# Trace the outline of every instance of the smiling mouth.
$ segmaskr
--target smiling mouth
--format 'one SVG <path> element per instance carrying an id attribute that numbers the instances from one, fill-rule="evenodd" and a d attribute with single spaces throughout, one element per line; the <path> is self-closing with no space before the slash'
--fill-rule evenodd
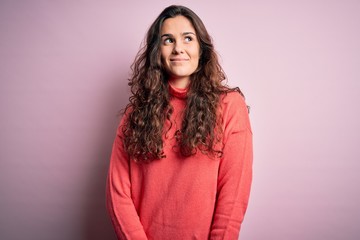
<path id="1" fill-rule="evenodd" d="M 187 61 L 190 59 L 180 58 L 176 58 L 174 59 L 170 59 L 171 62 L 176 62 Z"/>

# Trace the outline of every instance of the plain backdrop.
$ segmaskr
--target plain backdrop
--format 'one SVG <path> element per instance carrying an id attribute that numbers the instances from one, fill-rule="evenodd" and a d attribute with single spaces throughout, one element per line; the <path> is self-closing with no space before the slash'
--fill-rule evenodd
<path id="1" fill-rule="evenodd" d="M 116 239 L 105 209 L 105 182 L 111 149 L 118 120 L 118 111 L 126 106 L 129 95 L 127 81 L 132 63 L 148 27 L 164 8 L 174 3 L 188 6 L 201 17 L 214 40 L 215 46 L 228 77 L 228 84 L 242 89 L 251 108 L 250 116 L 254 135 L 254 178 L 250 202 L 241 233 L 241 240 L 360 240 L 359 224 L 360 220 L 360 106 L 360 0 L 317 0 L 293 1 L 289 0 L 197 1 L 91 1 L 1 0 L 0 6 L 0 240 L 26 239 L 43 240 Z"/>

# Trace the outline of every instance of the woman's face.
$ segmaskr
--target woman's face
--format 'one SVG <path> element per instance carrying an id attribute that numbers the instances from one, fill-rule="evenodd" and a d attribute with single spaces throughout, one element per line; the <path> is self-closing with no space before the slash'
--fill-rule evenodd
<path id="1" fill-rule="evenodd" d="M 199 63 L 200 51 L 200 47 L 194 27 L 186 17 L 180 15 L 173 18 L 166 19 L 163 24 L 161 30 L 161 53 L 162 63 L 170 76 L 170 80 L 175 87 L 183 88 L 187 86 L 190 80 L 190 75 L 195 72 Z"/>

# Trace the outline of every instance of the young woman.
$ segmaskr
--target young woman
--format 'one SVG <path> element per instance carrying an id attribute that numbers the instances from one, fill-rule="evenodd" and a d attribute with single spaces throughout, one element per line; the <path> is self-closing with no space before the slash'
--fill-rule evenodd
<path id="1" fill-rule="evenodd" d="M 252 134 L 248 116 L 248 110 L 239 88 L 232 89 L 222 84 L 225 75 L 219 63 L 210 37 L 200 18 L 191 10 L 182 6 L 171 6 L 164 9 L 148 30 L 145 46 L 141 49 L 132 67 L 133 72 L 130 81 L 132 95 L 119 126 L 113 147 L 107 182 L 107 205 L 118 239 L 154 239 L 158 240 L 217 239 L 237 239 L 248 203 L 252 174 Z"/>

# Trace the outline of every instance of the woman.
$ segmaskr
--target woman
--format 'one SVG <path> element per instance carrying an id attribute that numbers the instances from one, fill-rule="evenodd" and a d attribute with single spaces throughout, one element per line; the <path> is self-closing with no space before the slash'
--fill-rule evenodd
<path id="1" fill-rule="evenodd" d="M 113 147 L 107 183 L 107 205 L 118 239 L 154 239 L 158 240 L 171 239 L 237 239 L 247 206 L 252 176 L 252 134 L 246 105 L 239 88 L 231 89 L 221 83 L 226 77 L 219 64 L 211 39 L 199 17 L 188 8 L 181 6 L 172 6 L 165 8 L 148 30 L 145 46 L 140 51 L 132 67 L 133 73 L 130 80 L 132 95 L 119 126 Z"/>

